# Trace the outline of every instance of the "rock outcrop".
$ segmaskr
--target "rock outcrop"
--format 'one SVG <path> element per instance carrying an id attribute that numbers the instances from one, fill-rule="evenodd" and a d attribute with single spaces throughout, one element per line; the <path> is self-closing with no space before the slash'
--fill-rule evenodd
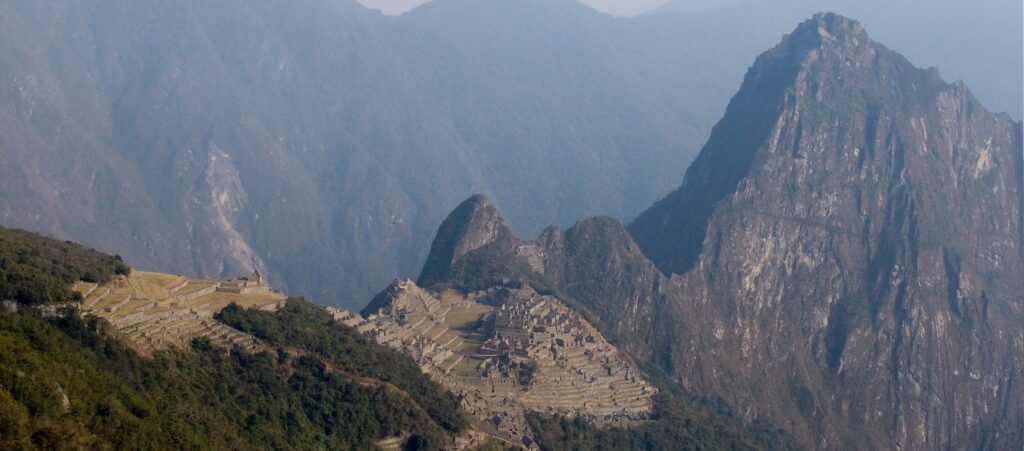
<path id="1" fill-rule="evenodd" d="M 667 332 L 674 325 L 651 321 L 662 316 L 662 310 L 668 306 L 665 288 L 669 289 L 663 275 L 643 254 L 626 229 L 618 220 L 606 217 L 584 219 L 563 232 L 552 227 L 534 242 L 544 249 L 545 259 L 544 268 L 545 278 L 575 301 L 575 306 L 591 312 L 604 326 L 603 333 L 618 341 L 621 348 L 639 360 L 645 361 L 661 353 L 653 349 L 647 343 L 668 343 L 672 340 L 654 339 Z"/>

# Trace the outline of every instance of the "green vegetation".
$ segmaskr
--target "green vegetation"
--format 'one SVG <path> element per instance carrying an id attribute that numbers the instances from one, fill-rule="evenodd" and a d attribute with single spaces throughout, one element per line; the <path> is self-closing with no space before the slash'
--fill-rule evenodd
<path id="1" fill-rule="evenodd" d="M 303 300 L 293 299 L 278 313 L 244 310 L 233 305 L 222 317 L 277 346 L 274 351 L 251 354 L 238 349 L 227 350 L 213 346 L 208 340 L 193 340 L 191 351 L 160 351 L 151 359 L 141 357 L 116 338 L 116 332 L 102 319 L 69 315 L 48 321 L 33 314 L 30 309 L 0 313 L 0 449 L 369 449 L 379 439 L 407 435 L 409 449 L 435 449 L 450 441 L 451 436 L 465 427 L 454 398 L 418 371 L 411 359 L 363 340 L 350 329 L 333 322 L 324 312 Z M 54 276 L 38 279 L 40 292 L 57 296 L 81 273 L 100 281 L 118 270 L 115 259 L 65 243 L 27 234 L 23 243 L 17 234 L 5 234 L 4 254 L 36 256 L 17 263 L 30 272 Z"/>
<path id="2" fill-rule="evenodd" d="M 108 335 L 106 323 L 92 317 L 84 321 L 71 316 L 54 324 L 25 312 L 0 315 L 0 449 L 60 448 L 245 449 L 258 448 L 297 448 L 366 449 L 377 439 L 413 432 L 419 443 L 431 449 L 444 442 L 446 429 L 437 425 L 425 411 L 404 392 L 372 379 L 353 379 L 314 357 L 284 353 L 248 354 L 237 350 L 227 353 L 205 341 L 195 341 L 192 352 L 166 352 L 145 360 Z M 68 408 L 62 407 L 63 394 L 69 399 Z M 437 404 L 446 405 L 449 401 L 442 395 Z"/>
<path id="3" fill-rule="evenodd" d="M 476 447 L 475 451 L 517 451 L 522 448 L 512 446 L 491 437 L 487 437 L 480 446 Z"/>
<path id="4" fill-rule="evenodd" d="M 99 283 L 106 283 L 116 274 L 129 274 L 130 268 L 117 256 L 112 257 L 72 243 L 54 240 L 26 231 L 0 227 L 0 300 L 12 300 L 22 304 L 40 304 L 76 300 L 81 297 L 70 289 L 70 284 L 80 280 Z"/>
<path id="5" fill-rule="evenodd" d="M 275 313 L 244 309 L 232 304 L 217 314 L 217 319 L 244 332 L 250 333 L 271 345 L 282 347 L 295 347 L 307 354 L 329 363 L 334 370 L 359 378 L 370 378 L 384 382 L 396 387 L 425 409 L 431 419 L 448 431 L 458 431 L 465 427 L 465 422 L 458 412 L 458 401 L 438 384 L 428 379 L 411 359 L 361 337 L 356 330 L 338 323 L 322 309 L 302 299 L 289 298 L 284 307 Z"/>
<path id="6" fill-rule="evenodd" d="M 719 449 L 742 450 L 763 449 L 782 450 L 799 448 L 781 432 L 759 422 L 752 425 L 743 425 L 737 420 L 716 415 L 712 416 L 698 413 L 695 409 L 683 407 L 675 396 L 662 393 L 656 396 L 659 419 L 631 428 L 599 428 L 581 419 L 568 419 L 564 417 L 544 415 L 528 411 L 527 420 L 534 433 L 540 447 L 546 450 L 556 449 L 565 450 L 686 450 Z"/>
<path id="7" fill-rule="evenodd" d="M 550 293 L 551 289 L 550 283 L 540 275 L 530 269 L 526 261 L 514 253 L 506 242 L 497 241 L 467 253 L 454 264 L 445 278 L 439 284 L 435 284 L 429 287 L 436 291 L 447 287 L 456 288 L 467 291 L 486 289 L 496 285 L 502 285 L 510 281 L 523 281 L 528 283 L 537 291 L 543 293 Z"/>

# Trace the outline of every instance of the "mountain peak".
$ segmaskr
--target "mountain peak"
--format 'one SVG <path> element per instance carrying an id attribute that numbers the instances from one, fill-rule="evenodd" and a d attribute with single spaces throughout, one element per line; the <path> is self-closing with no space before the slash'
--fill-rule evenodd
<path id="1" fill-rule="evenodd" d="M 487 208 L 491 206 L 490 202 L 488 198 L 485 194 L 480 193 L 476 193 L 471 196 L 462 203 L 459 208 L 461 208 L 464 206 L 470 206 L 475 209 L 480 208 Z"/>
<path id="2" fill-rule="evenodd" d="M 824 40 L 846 41 L 849 42 L 870 39 L 862 26 L 858 21 L 847 18 L 841 15 L 829 12 L 819 12 L 810 19 L 799 25 L 792 35 L 815 35 Z"/>
<path id="3" fill-rule="evenodd" d="M 428 286 L 445 278 L 454 264 L 467 253 L 497 241 L 514 239 L 514 236 L 508 228 L 504 219 L 496 207 L 491 204 L 484 194 L 474 194 L 453 210 L 440 226 L 432 244 L 431 249 L 418 282 L 420 286 Z"/>
<path id="4" fill-rule="evenodd" d="M 764 54 L 755 65 L 771 62 L 781 63 L 788 66 L 794 64 L 802 66 L 818 61 L 834 58 L 864 62 L 876 55 L 879 45 L 874 42 L 859 22 L 834 13 L 818 13 L 799 25 L 790 33 L 784 36 L 778 45 Z"/>
<path id="5" fill-rule="evenodd" d="M 873 44 L 872 40 L 859 22 L 834 13 L 818 13 L 800 24 L 790 33 L 784 36 L 779 45 L 773 50 L 768 52 L 769 55 L 777 53 L 779 49 L 790 49 L 797 48 L 805 50 L 826 47 L 848 46 L 855 47 L 865 44 Z"/>
<path id="6" fill-rule="evenodd" d="M 716 126 L 698 157 L 687 171 L 682 187 L 638 217 L 630 227 L 640 247 L 666 273 L 684 273 L 695 265 L 703 249 L 706 226 L 719 201 L 735 194 L 749 175 L 767 162 L 809 171 L 806 158 L 817 158 L 820 165 L 836 156 L 817 149 L 818 145 L 805 141 L 815 126 L 823 136 L 839 131 L 824 129 L 829 121 L 843 116 L 851 125 L 875 123 L 880 115 L 896 118 L 907 116 L 927 106 L 934 94 L 946 86 L 933 71 L 915 69 L 905 58 L 873 41 L 858 22 L 833 13 L 819 13 L 798 26 L 775 47 L 759 56 L 747 73 L 738 93 L 730 101 L 724 117 Z M 874 136 L 851 137 L 857 147 L 881 151 Z M 815 152 L 802 151 L 807 146 L 815 148 Z"/>

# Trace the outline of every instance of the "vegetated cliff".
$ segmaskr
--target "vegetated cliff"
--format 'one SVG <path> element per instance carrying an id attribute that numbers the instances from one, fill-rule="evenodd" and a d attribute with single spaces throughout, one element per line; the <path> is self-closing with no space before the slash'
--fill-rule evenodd
<path id="1" fill-rule="evenodd" d="M 1020 384 L 1024 362 L 1024 295 L 1021 128 L 1006 116 L 988 113 L 961 83 L 946 84 L 934 69 L 918 70 L 898 54 L 872 41 L 858 23 L 830 13 L 803 23 L 780 44 L 757 59 L 699 157 L 687 172 L 682 187 L 639 216 L 629 228 L 646 255 L 672 277 L 671 314 L 645 321 L 685 324 L 671 335 L 661 358 L 686 388 L 721 397 L 745 415 L 773 417 L 811 447 L 1020 448 L 1024 426 L 1024 404 Z M 628 323 L 644 323 L 643 313 L 622 318 Z M 620 299 L 619 312 L 632 313 Z"/>
<path id="2" fill-rule="evenodd" d="M 417 283 L 422 286 L 428 286 L 448 278 L 456 262 L 468 253 L 494 243 L 509 243 L 516 238 L 506 225 L 504 219 L 495 207 L 490 204 L 485 195 L 477 194 L 460 204 L 442 223 L 432 243 L 430 252 Z"/>

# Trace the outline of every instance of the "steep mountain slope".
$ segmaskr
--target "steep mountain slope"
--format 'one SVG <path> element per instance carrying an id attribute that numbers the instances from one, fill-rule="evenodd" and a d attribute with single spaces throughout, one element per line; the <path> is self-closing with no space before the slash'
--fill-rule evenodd
<path id="1" fill-rule="evenodd" d="M 394 275 L 414 275 L 427 255 L 429 239 L 449 207 L 474 192 L 488 192 L 502 203 L 512 230 L 533 235 L 552 222 L 566 224 L 595 213 L 629 218 L 674 187 L 740 81 L 743 67 L 781 31 L 770 27 L 736 35 L 728 16 L 661 15 L 624 20 L 600 14 L 571 0 L 438 0 L 400 17 L 386 17 L 346 0 L 179 2 L 4 1 L 0 15 L 0 220 L 120 254 L 135 267 L 200 277 L 234 277 L 259 267 L 275 288 L 355 309 Z"/>
<path id="2" fill-rule="evenodd" d="M 443 221 L 431 245 L 431 250 L 418 281 L 419 285 L 428 286 L 449 278 L 451 270 L 458 260 L 470 252 L 495 243 L 506 243 L 515 238 L 497 209 L 489 203 L 486 196 L 477 194 L 462 203 Z"/>
<path id="3" fill-rule="evenodd" d="M 674 273 L 671 316 L 654 321 L 677 321 L 689 328 L 672 335 L 670 367 L 686 387 L 720 396 L 743 413 L 792 421 L 787 427 L 811 447 L 1020 447 L 1024 413 L 1020 379 L 1024 361 L 1024 290 L 1021 126 L 1004 115 L 989 114 L 960 83 L 945 84 L 934 71 L 914 69 L 904 58 L 870 40 L 859 24 L 835 15 L 819 15 L 802 25 L 756 62 L 679 189 L 643 213 L 629 228 L 642 249 L 663 271 Z"/>
<path id="4" fill-rule="evenodd" d="M 633 44 L 617 44 L 625 29 L 614 20 L 568 0 L 553 2 L 442 2 L 401 18 L 385 17 L 348 1 L 148 3 L 120 1 L 84 5 L 55 0 L 44 2 L 12 2 L 1 5 L 0 90 L 0 216 L 6 223 L 83 241 L 100 249 L 117 250 L 134 266 L 200 276 L 235 276 L 259 267 L 276 287 L 333 303 L 357 305 L 395 273 L 412 273 L 421 263 L 431 234 L 448 204 L 477 191 L 499 192 L 515 214 L 517 227 L 538 230 L 552 220 L 600 212 L 629 215 L 667 189 L 686 160 L 676 149 L 694 149 L 707 125 L 656 96 L 667 81 L 652 78 L 661 60 L 647 59 L 644 72 L 622 71 Z M 548 38 L 533 41 L 520 39 L 526 29 L 544 30 Z"/>

